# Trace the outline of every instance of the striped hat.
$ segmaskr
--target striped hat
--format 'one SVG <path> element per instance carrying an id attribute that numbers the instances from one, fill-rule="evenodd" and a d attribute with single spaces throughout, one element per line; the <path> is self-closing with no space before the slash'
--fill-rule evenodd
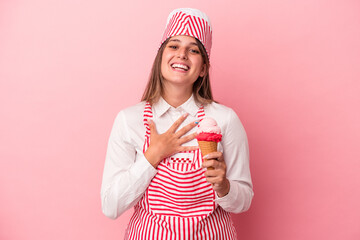
<path id="1" fill-rule="evenodd" d="M 198 39 L 202 43 L 206 50 L 209 59 L 212 42 L 212 29 L 211 25 L 210 20 L 207 15 L 199 10 L 190 8 L 180 8 L 174 10 L 170 13 L 168 17 L 166 26 L 160 46 L 170 37 L 178 35 L 185 35 L 194 37 Z"/>

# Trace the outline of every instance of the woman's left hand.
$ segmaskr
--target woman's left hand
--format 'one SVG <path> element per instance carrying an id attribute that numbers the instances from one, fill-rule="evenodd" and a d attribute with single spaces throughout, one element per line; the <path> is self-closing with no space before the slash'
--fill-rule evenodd
<path id="1" fill-rule="evenodd" d="M 207 168 L 205 175 L 206 178 L 208 182 L 212 184 L 214 190 L 217 194 L 219 197 L 223 197 L 228 194 L 228 193 L 230 189 L 230 183 L 228 179 L 226 177 L 226 164 L 224 160 L 222 152 L 214 152 L 204 156 L 204 161 L 202 165 L 203 168 Z M 210 167 L 214 168 L 212 169 L 208 169 Z"/>

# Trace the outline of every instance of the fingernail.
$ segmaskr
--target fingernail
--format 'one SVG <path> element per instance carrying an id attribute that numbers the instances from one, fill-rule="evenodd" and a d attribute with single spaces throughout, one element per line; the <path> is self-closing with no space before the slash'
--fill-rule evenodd
<path id="1" fill-rule="evenodd" d="M 186 113 L 181 116 L 186 117 L 188 116 L 188 113 Z"/>
<path id="2" fill-rule="evenodd" d="M 196 121 L 193 123 L 197 124 L 200 122 Z"/>
<path id="3" fill-rule="evenodd" d="M 207 159 L 209 155 L 205 155 L 203 158 Z"/>

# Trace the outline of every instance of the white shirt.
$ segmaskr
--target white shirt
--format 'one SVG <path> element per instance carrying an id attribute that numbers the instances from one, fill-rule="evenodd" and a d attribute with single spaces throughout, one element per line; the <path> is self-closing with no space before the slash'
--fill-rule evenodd
<path id="1" fill-rule="evenodd" d="M 145 106 L 145 102 L 141 102 L 133 106 L 125 109 L 119 112 L 115 120 L 109 139 L 103 175 L 101 190 L 102 211 L 108 217 L 114 219 L 133 206 L 140 200 L 157 171 L 147 160 L 143 153 L 143 148 L 145 137 L 145 128 L 143 122 L 143 113 Z M 248 143 L 246 133 L 239 119 L 236 114 L 232 109 L 220 104 L 214 102 L 204 106 L 205 116 L 211 117 L 215 119 L 221 129 L 223 135 L 222 140 L 218 145 L 218 149 L 223 152 L 223 156 L 227 167 L 226 177 L 230 180 L 230 190 L 228 194 L 221 198 L 216 196 L 215 202 L 228 212 L 239 213 L 247 210 L 250 206 L 253 195 L 252 183 L 249 166 L 249 156 Z M 158 133 L 161 134 L 168 130 L 171 125 L 184 113 L 189 113 L 189 115 L 179 128 L 179 129 L 189 123 L 197 120 L 196 115 L 200 105 L 195 102 L 193 95 L 186 102 L 179 107 L 175 108 L 170 105 L 162 98 L 152 106 L 153 114 L 153 121 L 155 122 Z M 198 146 L 195 139 L 183 145 L 190 146 Z M 195 128 L 188 132 L 192 133 L 197 129 Z"/>

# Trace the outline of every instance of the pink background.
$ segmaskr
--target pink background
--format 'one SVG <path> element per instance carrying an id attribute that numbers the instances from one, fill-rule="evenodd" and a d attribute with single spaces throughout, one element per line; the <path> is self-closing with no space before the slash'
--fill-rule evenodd
<path id="1" fill-rule="evenodd" d="M 247 131 L 250 146 L 251 166 L 255 195 L 251 209 L 246 213 L 233 216 L 240 239 L 255 240 L 345 239 L 350 240 L 360 239 L 360 153 L 359 149 L 360 127 L 360 4 L 359 0 L 229 1 L 183 1 L 180 5 L 168 1 L 121 1 L 67 0 L 59 1 L 37 0 L 1 0 L 0 5 L 0 194 L 0 239 L 8 240 L 31 239 L 122 239 L 131 210 L 115 221 L 102 216 L 100 204 L 100 187 L 107 142 L 114 118 L 119 110 L 138 102 L 144 88 L 165 24 L 168 13 L 174 8 L 191 6 L 202 9 L 210 16 L 214 28 L 211 77 L 215 96 L 218 101 L 233 108 L 239 115 Z"/>

